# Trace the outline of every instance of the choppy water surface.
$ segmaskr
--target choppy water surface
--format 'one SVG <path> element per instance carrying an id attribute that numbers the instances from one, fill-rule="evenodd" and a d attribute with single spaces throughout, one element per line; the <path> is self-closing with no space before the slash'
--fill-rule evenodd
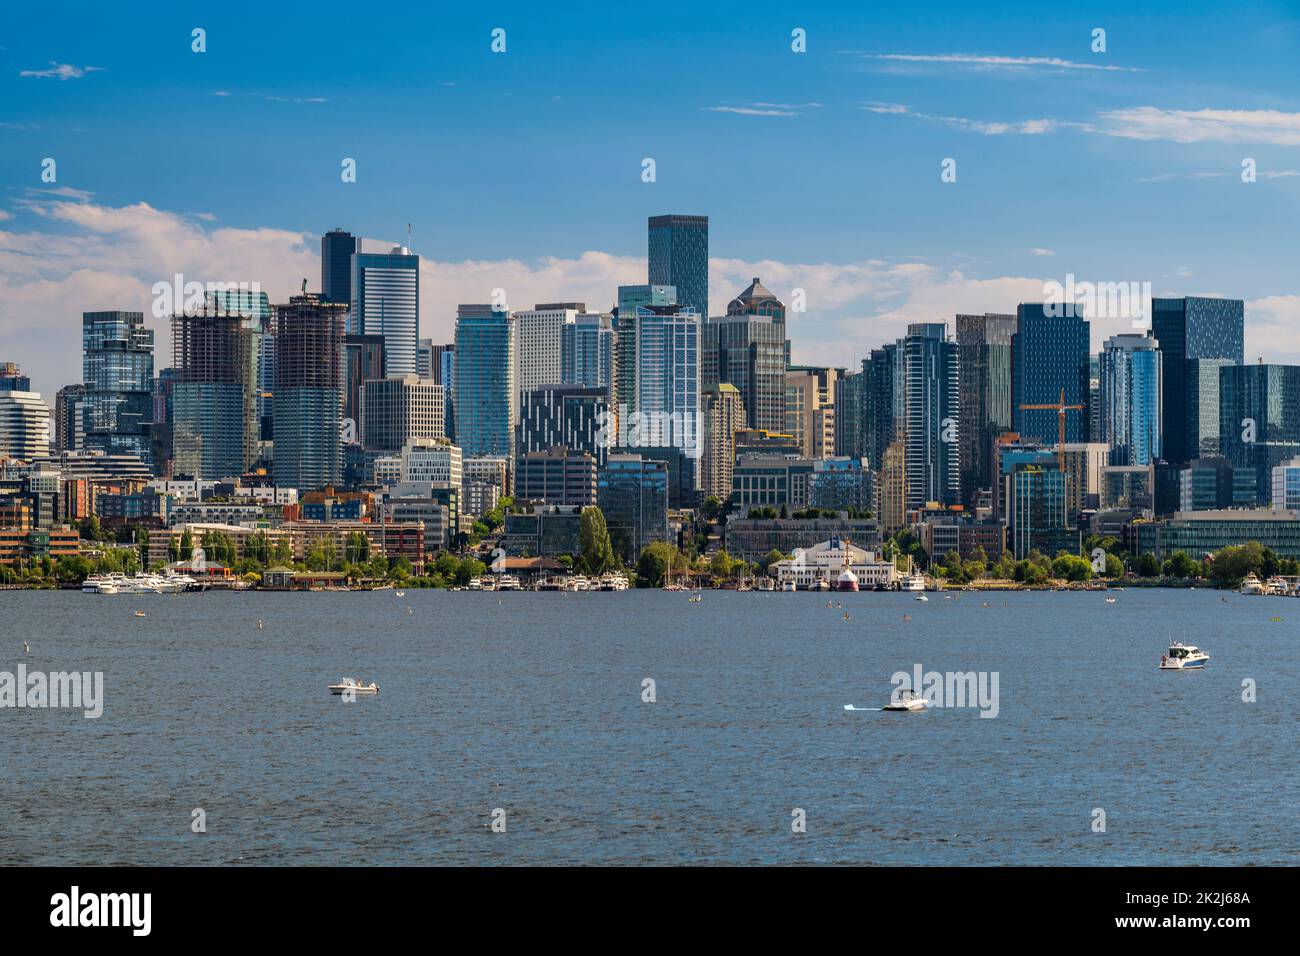
<path id="1" fill-rule="evenodd" d="M 1300 601 L 1200 591 L 1124 591 L 1111 606 L 1098 594 L 931 595 L 928 604 L 892 594 L 817 595 L 708 592 L 698 605 L 675 593 L 460 593 L 410 592 L 108 596 L 1 591 L 0 669 L 104 671 L 105 715 L 90 721 L 75 711 L 0 709 L 0 858 L 9 863 L 76 864 L 584 863 L 1239 864 L 1300 862 L 1297 784 Z M 998 672 L 1000 714 L 983 720 L 973 708 L 916 714 L 843 711 L 887 702 L 890 674 L 919 664 L 927 670 Z M 1160 672 L 1155 665 L 1171 637 L 1199 644 L 1214 656 L 1202 673 Z M 378 681 L 380 696 L 345 704 L 325 687 L 343 675 Z M 206 810 L 207 834 L 191 833 L 191 810 Z M 1258 702 L 1242 703 L 1244 678 L 1257 681 Z M 807 833 L 791 833 L 793 809 L 806 811 Z M 506 833 L 489 828 L 493 808 L 505 809 Z M 1106 810 L 1106 833 L 1092 832 L 1093 808 Z M 655 680 L 656 703 L 642 702 L 644 678 Z"/>

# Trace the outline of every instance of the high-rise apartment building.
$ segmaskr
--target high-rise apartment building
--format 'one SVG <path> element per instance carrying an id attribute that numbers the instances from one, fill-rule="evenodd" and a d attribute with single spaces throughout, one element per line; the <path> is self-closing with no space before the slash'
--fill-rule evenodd
<path id="1" fill-rule="evenodd" d="M 81 398 L 80 438 L 84 449 L 100 451 L 106 454 L 134 454 L 147 464 L 152 462 L 150 435 L 154 365 L 154 332 L 144 327 L 143 313 L 118 311 L 83 312 L 82 336 L 84 393 Z"/>
<path id="2" fill-rule="evenodd" d="M 704 386 L 702 390 L 703 452 L 700 471 L 701 479 L 701 493 L 706 497 L 712 495 L 726 503 L 731 494 L 736 445 L 735 440 L 736 432 L 746 427 L 747 420 L 743 403 L 739 390 L 728 382 Z"/>
<path id="3" fill-rule="evenodd" d="M 461 305 L 458 311 L 455 344 L 455 391 L 456 437 L 467 458 L 486 456 L 509 458 L 513 455 L 518 409 L 518 395 L 515 383 L 516 368 L 516 329 L 509 313 L 484 305 Z"/>
<path id="4" fill-rule="evenodd" d="M 1099 422 L 1100 432 L 1095 437 L 1109 445 L 1109 464 L 1113 466 L 1147 465 L 1162 457 L 1161 433 L 1161 354 L 1158 341 L 1150 335 L 1128 333 L 1107 338 L 1100 356 Z"/>
<path id="5" fill-rule="evenodd" d="M 908 335 L 899 343 L 904 355 L 906 472 L 907 480 L 906 503 L 909 509 L 920 508 L 931 502 L 947 505 L 958 504 L 961 498 L 959 427 L 959 375 L 958 346 L 948 338 L 945 323 L 919 323 L 908 326 Z"/>
<path id="6" fill-rule="evenodd" d="M 257 341 L 259 334 L 241 313 L 227 311 L 209 302 L 203 308 L 172 316 L 173 362 L 176 378 L 173 387 L 173 458 L 175 472 L 199 479 L 217 479 L 241 476 L 252 462 L 257 439 L 256 410 Z"/>
<path id="7" fill-rule="evenodd" d="M 1011 341 L 1016 328 L 1016 316 L 1004 314 L 958 314 L 956 318 L 956 337 L 960 370 L 959 399 L 959 428 L 963 498 L 966 504 L 972 504 L 979 490 L 993 488 L 992 451 L 994 437 L 1012 428 L 1011 391 Z"/>
<path id="8" fill-rule="evenodd" d="M 755 277 L 749 286 L 728 304 L 727 315 L 708 319 L 703 330 L 702 372 L 704 384 L 730 383 L 738 389 L 747 413 L 749 427 L 779 432 L 785 430 L 785 373 L 787 361 L 785 306 Z"/>

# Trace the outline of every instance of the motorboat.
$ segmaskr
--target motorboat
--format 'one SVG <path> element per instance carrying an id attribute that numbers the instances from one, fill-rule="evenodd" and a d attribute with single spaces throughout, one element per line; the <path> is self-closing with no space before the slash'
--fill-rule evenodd
<path id="1" fill-rule="evenodd" d="M 780 589 L 782 591 L 789 592 L 793 592 L 797 590 L 796 583 L 792 580 L 781 582 Z"/>
<path id="2" fill-rule="evenodd" d="M 101 575 L 93 575 L 88 577 L 83 581 L 82 588 L 83 593 L 116 594 L 121 592 L 123 583 L 126 579 L 124 575 L 117 573 L 112 573 Z"/>
<path id="3" fill-rule="evenodd" d="M 351 677 L 344 677 L 340 682 L 329 686 L 330 693 L 336 695 L 348 693 L 359 695 L 376 695 L 379 691 L 378 685 L 372 681 L 368 684 L 364 684 Z"/>
<path id="4" fill-rule="evenodd" d="M 1209 659 L 1209 655 L 1197 647 L 1179 642 L 1172 642 L 1169 647 L 1168 652 L 1161 657 L 1160 669 L 1201 669 Z"/>
<path id="5" fill-rule="evenodd" d="M 928 705 L 924 698 L 919 692 L 912 690 L 897 692 L 882 709 L 886 711 L 923 711 L 927 709 Z"/>
<path id="6" fill-rule="evenodd" d="M 516 576 L 502 573 L 498 578 L 496 588 L 500 591 L 516 591 L 523 590 L 522 584 Z"/>
<path id="7" fill-rule="evenodd" d="M 923 594 L 918 594 L 915 599 L 915 600 L 923 602 L 928 602 L 928 597 Z"/>
<path id="8" fill-rule="evenodd" d="M 1256 595 L 1265 593 L 1265 586 L 1253 572 L 1249 572 L 1243 580 L 1239 588 L 1240 593 L 1246 595 Z"/>

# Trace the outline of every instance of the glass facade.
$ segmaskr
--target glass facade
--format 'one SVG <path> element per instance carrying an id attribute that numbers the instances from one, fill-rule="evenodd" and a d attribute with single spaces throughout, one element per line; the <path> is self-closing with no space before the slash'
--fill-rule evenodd
<path id="1" fill-rule="evenodd" d="M 1017 329 L 1012 338 L 1012 429 L 1026 439 L 1055 445 L 1059 440 L 1059 417 L 1056 409 L 1023 409 L 1026 404 L 1058 404 L 1064 395 L 1064 404 L 1083 406 L 1082 410 L 1066 411 L 1065 442 L 1070 443 L 1089 441 L 1088 403 L 1090 390 L 1090 325 L 1067 305 L 1065 316 L 1049 316 L 1045 304 L 1021 304 L 1017 314 Z"/>
<path id="2" fill-rule="evenodd" d="M 698 456 L 702 445 L 700 430 L 700 314 L 689 308 L 671 306 L 637 308 L 636 390 L 635 417 L 623 430 L 621 444 L 648 446 L 673 446 Z"/>
<path id="3" fill-rule="evenodd" d="M 491 456 L 511 458 L 514 450 L 516 417 L 515 362 L 515 327 L 508 313 L 501 311 L 481 311 L 477 308 L 458 316 L 455 343 L 455 397 L 456 437 L 466 457 Z"/>
<path id="4" fill-rule="evenodd" d="M 1220 368 L 1220 429 L 1223 454 L 1235 467 L 1253 470 L 1259 503 L 1267 504 L 1270 496 L 1273 468 L 1300 454 L 1300 366 L 1278 365 L 1230 365 Z"/>
<path id="5" fill-rule="evenodd" d="M 1157 340 L 1141 334 L 1120 334 L 1107 340 L 1101 355 L 1099 434 L 1096 438 L 1109 444 L 1108 463 L 1113 466 L 1147 465 L 1161 456 L 1161 357 Z"/>
<path id="6" fill-rule="evenodd" d="M 959 379 L 958 346 L 948 339 L 944 323 L 918 323 L 910 326 L 901 344 L 905 363 L 906 429 L 905 444 L 906 506 L 910 509 L 923 507 L 926 503 L 955 504 L 960 502 Z"/>
<path id="7" fill-rule="evenodd" d="M 384 337 L 386 371 L 392 375 L 417 374 L 419 330 L 419 256 L 412 254 L 404 247 L 395 247 L 390 254 L 356 252 L 352 258 L 352 298 L 348 332 L 354 334 L 376 334 Z"/>
<path id="8" fill-rule="evenodd" d="M 278 357 L 273 393 L 275 430 L 273 472 L 276 484 L 306 491 L 337 483 L 342 479 L 341 425 L 347 379 L 343 341 L 347 305 L 325 302 L 316 294 L 292 297 L 287 305 L 275 307 L 274 338 Z"/>
<path id="9" fill-rule="evenodd" d="M 572 452 L 584 452 L 593 457 L 599 466 L 604 463 L 612 433 L 607 421 L 609 408 L 607 391 L 603 388 L 577 385 L 561 385 L 536 389 L 523 394 L 518 432 L 518 456 L 534 452 L 544 452 L 557 447 L 567 448 Z"/>
<path id="10" fill-rule="evenodd" d="M 638 455 L 611 455 L 597 476 L 597 501 L 605 519 L 613 547 L 626 564 L 634 565 L 642 549 L 653 541 L 668 541 L 668 466 L 664 461 L 647 460 Z"/>
<path id="11" fill-rule="evenodd" d="M 84 449 L 101 451 L 107 454 L 134 454 L 147 464 L 153 460 L 149 428 L 153 418 L 154 332 L 144 327 L 143 314 L 138 312 L 108 311 L 83 313 L 83 383 L 86 389 L 79 405 L 82 417 L 80 434 Z"/>
<path id="12" fill-rule="evenodd" d="M 708 316 L 708 266 L 709 252 L 707 216 L 677 215 L 663 215 L 648 218 L 648 284 L 676 287 L 676 304 L 692 308 L 701 316 Z"/>
<path id="13" fill-rule="evenodd" d="M 636 381 L 637 309 L 669 306 L 677 304 L 677 290 L 670 285 L 619 286 L 614 321 L 617 354 L 615 371 L 616 391 L 614 402 L 615 407 L 624 406 L 629 413 L 636 410 L 637 385 Z"/>
<path id="14" fill-rule="evenodd" d="M 1220 365 L 1241 365 L 1244 357 L 1244 305 L 1243 300 L 1193 297 L 1176 299 L 1152 298 L 1152 331 L 1162 354 L 1162 450 L 1166 461 L 1181 463 L 1202 455 L 1219 453 L 1217 416 L 1213 414 L 1215 400 L 1212 396 L 1215 370 Z M 1216 360 L 1205 366 L 1193 364 L 1204 360 Z"/>
<path id="15" fill-rule="evenodd" d="M 340 303 L 350 306 L 352 301 L 351 288 L 352 271 L 351 257 L 357 250 L 357 243 L 354 236 L 348 232 L 337 228 L 323 235 L 321 246 L 321 296 L 326 301 Z"/>
<path id="16" fill-rule="evenodd" d="M 1075 554 L 1078 550 L 1078 532 L 1069 528 L 1067 517 L 1066 475 L 1058 469 L 1030 465 L 1016 469 L 1011 475 L 1010 507 L 1009 520 L 1012 551 L 1017 560 L 1025 558 L 1035 549 L 1052 558 L 1061 548 Z"/>
<path id="17" fill-rule="evenodd" d="M 992 444 L 995 436 L 1011 429 L 1011 341 L 1016 328 L 1016 316 L 1003 314 L 960 315 L 956 315 L 956 337 L 960 369 L 959 406 L 962 488 L 963 498 L 969 505 L 978 490 L 992 488 Z"/>
<path id="18" fill-rule="evenodd" d="M 561 329 L 561 381 L 565 383 L 604 388 L 609 395 L 613 396 L 616 365 L 615 354 L 615 334 L 611 315 L 581 313 L 576 315 L 573 322 L 564 324 Z"/>

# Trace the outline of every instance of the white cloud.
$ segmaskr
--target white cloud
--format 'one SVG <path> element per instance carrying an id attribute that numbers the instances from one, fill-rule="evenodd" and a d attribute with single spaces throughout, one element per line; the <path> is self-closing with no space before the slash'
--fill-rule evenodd
<path id="1" fill-rule="evenodd" d="M 1116 72 L 1146 72 L 1142 69 L 1109 64 L 1083 63 L 1056 57 L 1030 56 L 1005 56 L 966 54 L 865 54 L 866 58 L 888 61 L 974 67 L 984 69 L 996 69 L 1016 71 L 1024 71 L 1034 69 L 1099 71 Z"/>
<path id="2" fill-rule="evenodd" d="M 1054 256 L 1055 254 L 1054 250 L 1036 247 L 1029 250 L 1032 255 L 1039 257 L 1047 257 Z"/>
<path id="3" fill-rule="evenodd" d="M 1289 113 L 1272 110 L 1228 110 L 1216 109 L 1182 110 L 1146 106 L 1101 112 L 1097 130 L 1111 136 L 1144 140 L 1170 140 L 1181 143 L 1204 142 L 1265 143 L 1277 145 L 1300 145 L 1300 113 Z"/>
<path id="4" fill-rule="evenodd" d="M 19 77 L 46 78 L 57 78 L 63 81 L 82 78 L 88 73 L 102 71 L 106 68 L 87 66 L 79 68 L 69 64 L 63 64 L 50 60 L 50 69 L 38 70 L 23 70 L 19 72 Z"/>

